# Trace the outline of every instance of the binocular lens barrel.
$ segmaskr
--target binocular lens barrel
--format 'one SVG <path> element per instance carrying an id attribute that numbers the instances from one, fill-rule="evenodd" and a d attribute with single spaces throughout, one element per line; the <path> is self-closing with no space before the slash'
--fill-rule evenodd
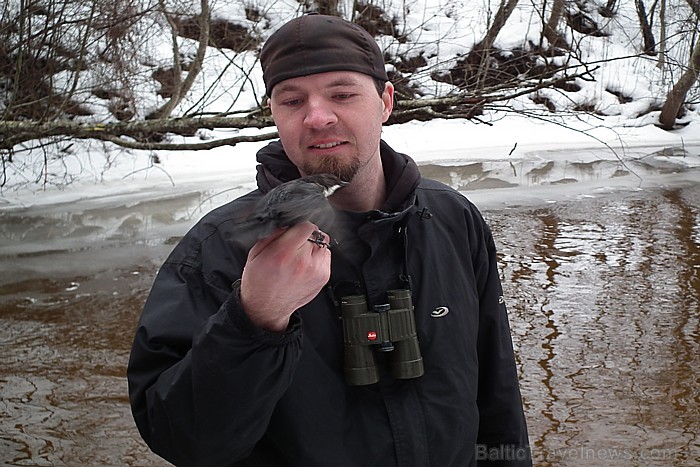
<path id="1" fill-rule="evenodd" d="M 415 320 L 410 292 L 409 290 L 401 289 L 396 290 L 391 290 L 387 292 L 387 297 L 392 311 L 399 310 L 395 315 L 400 318 L 400 325 L 396 326 L 392 321 L 392 329 L 397 328 L 404 332 L 404 335 L 397 337 L 399 339 L 395 344 L 395 353 L 392 359 L 391 369 L 394 377 L 400 379 L 408 379 L 420 377 L 424 374 L 424 367 L 416 331 Z"/>
<path id="2" fill-rule="evenodd" d="M 374 349 L 363 342 L 366 338 L 363 334 L 362 324 L 363 318 L 369 314 L 364 296 L 360 295 L 341 297 L 341 312 L 343 321 L 344 343 L 344 373 L 346 381 L 352 385 L 366 385 L 378 382 L 379 376 Z"/>
<path id="3" fill-rule="evenodd" d="M 417 336 L 410 291 L 401 289 L 387 291 L 388 304 L 376 305 L 370 313 L 363 295 L 341 297 L 341 311 L 343 322 L 344 344 L 344 374 L 347 382 L 352 385 L 365 385 L 379 382 L 379 372 L 377 366 L 377 349 L 387 353 L 392 376 L 401 379 L 415 378 L 423 375 L 424 369 Z"/>

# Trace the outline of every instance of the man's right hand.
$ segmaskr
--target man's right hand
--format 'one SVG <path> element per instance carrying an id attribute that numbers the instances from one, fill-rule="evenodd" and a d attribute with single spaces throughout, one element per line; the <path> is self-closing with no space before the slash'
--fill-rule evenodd
<path id="1" fill-rule="evenodd" d="M 294 311 L 310 302 L 320 291 L 330 278 L 331 251 L 308 240 L 318 228 L 310 222 L 304 222 L 284 230 L 280 230 L 270 236 L 260 240 L 251 248 L 242 274 L 240 294 L 243 309 L 256 326 L 270 331 L 281 332 L 287 328 L 290 316 Z"/>

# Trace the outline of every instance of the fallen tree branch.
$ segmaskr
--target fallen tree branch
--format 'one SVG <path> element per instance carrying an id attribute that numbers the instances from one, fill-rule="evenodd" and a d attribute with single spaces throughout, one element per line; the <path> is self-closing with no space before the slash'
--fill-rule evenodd
<path id="1" fill-rule="evenodd" d="M 249 136 L 244 135 L 198 143 L 174 143 L 164 142 L 165 135 L 170 134 L 193 136 L 200 129 L 219 129 L 274 128 L 274 122 L 266 109 L 252 109 L 238 114 L 244 116 L 202 116 L 177 118 L 149 119 L 136 121 L 100 123 L 78 122 L 71 120 L 58 120 L 46 122 L 24 121 L 0 121 L 0 149 L 9 150 L 19 144 L 30 141 L 61 136 L 79 139 L 92 139 L 112 142 L 124 148 L 154 150 L 204 150 L 227 145 L 233 145 L 243 142 L 259 142 L 279 137 L 274 131 L 259 135 Z M 585 77 L 590 71 L 542 80 L 521 81 L 516 91 L 508 92 L 504 84 L 480 90 L 478 94 L 465 93 L 447 97 L 401 100 L 397 101 L 394 111 L 388 121 L 388 125 L 403 123 L 413 120 L 449 119 L 464 118 L 483 123 L 477 116 L 496 103 L 503 102 L 563 82 Z M 514 89 L 513 83 L 509 83 L 510 89 Z"/>
<path id="2" fill-rule="evenodd" d="M 173 118 L 123 122 L 97 123 L 85 123 L 66 120 L 61 120 L 39 123 L 28 121 L 0 121 L 0 149 L 9 149 L 18 144 L 32 140 L 61 136 L 67 136 L 80 139 L 112 140 L 118 137 L 129 137 L 139 142 L 154 144 L 154 135 L 162 135 L 167 133 L 184 134 L 194 134 L 197 130 L 218 128 L 225 129 L 265 128 L 273 126 L 272 117 L 245 117 Z"/>
<path id="3" fill-rule="evenodd" d="M 184 150 L 195 151 L 212 149 L 223 146 L 234 146 L 239 143 L 250 142 L 257 142 L 266 141 L 278 138 L 278 132 L 272 132 L 259 135 L 244 135 L 233 137 L 213 140 L 200 143 L 152 143 L 129 140 L 119 137 L 108 136 L 102 139 L 113 143 L 124 148 L 140 150 L 166 150 L 173 151 Z"/>

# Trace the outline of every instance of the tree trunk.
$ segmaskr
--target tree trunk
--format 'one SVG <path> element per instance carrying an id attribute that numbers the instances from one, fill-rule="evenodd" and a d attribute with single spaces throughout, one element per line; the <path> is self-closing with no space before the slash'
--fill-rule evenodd
<path id="1" fill-rule="evenodd" d="M 499 33 L 514 10 L 519 0 L 501 0 L 501 3 L 491 26 L 488 30 L 483 40 L 475 46 L 473 50 L 484 51 L 490 50 L 492 48 L 496 38 Z"/>
<path id="2" fill-rule="evenodd" d="M 660 36 L 659 50 L 658 57 L 657 68 L 663 71 L 664 70 L 666 50 L 666 42 L 667 38 L 666 33 L 666 0 L 660 0 L 659 20 Z"/>
<path id="3" fill-rule="evenodd" d="M 177 44 L 177 38 L 175 33 L 173 39 L 173 53 L 175 80 L 174 79 L 173 93 L 169 100 L 162 106 L 150 114 L 148 118 L 155 119 L 169 118 L 175 108 L 187 94 L 190 90 L 193 84 L 195 79 L 201 70 L 207 48 L 209 43 L 210 21 L 210 12 L 208 0 L 201 0 L 201 10 L 199 22 L 199 36 L 198 40 L 199 44 L 195 57 L 184 80 L 180 80 L 180 75 L 182 71 Z M 171 22 L 171 27 L 176 28 L 168 16 L 167 12 L 163 11 L 170 24 Z"/>
<path id="4" fill-rule="evenodd" d="M 500 6 L 495 16 L 492 24 L 481 41 L 475 45 L 466 58 L 466 62 L 472 70 L 477 70 L 472 76 L 476 76 L 476 88 L 481 87 L 488 72 L 493 45 L 498 34 L 501 30 L 516 7 L 518 0 L 501 0 Z"/>
<path id="5" fill-rule="evenodd" d="M 673 129 L 676 119 L 687 94 L 690 89 L 698 79 L 700 75 L 700 40 L 695 45 L 687 68 L 673 87 L 667 96 L 659 117 L 659 123 L 662 128 L 668 130 Z"/>
<path id="6" fill-rule="evenodd" d="M 646 9 L 643 0 L 635 0 L 636 9 L 643 38 L 643 52 L 648 55 L 655 55 L 656 44 L 651 25 L 647 17 Z"/>
<path id="7" fill-rule="evenodd" d="M 560 33 L 558 31 L 558 26 L 565 8 L 565 0 L 554 0 L 552 6 L 552 10 L 549 18 L 543 29 L 543 34 L 552 47 L 566 48 L 566 44 Z"/>

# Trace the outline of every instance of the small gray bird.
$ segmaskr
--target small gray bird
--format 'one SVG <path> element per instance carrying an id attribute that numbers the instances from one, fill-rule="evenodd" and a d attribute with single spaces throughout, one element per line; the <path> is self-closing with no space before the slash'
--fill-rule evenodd
<path id="1" fill-rule="evenodd" d="M 318 174 L 303 177 L 278 185 L 263 196 L 256 204 L 252 211 L 240 225 L 240 241 L 245 244 L 250 244 L 273 233 L 278 228 L 290 227 L 308 220 L 323 229 L 328 229 L 332 224 L 334 217 L 334 212 L 327 198 L 340 189 L 350 184 L 331 174 Z M 310 241 L 324 247 L 324 237 L 321 233 L 320 237 L 316 235 Z"/>

